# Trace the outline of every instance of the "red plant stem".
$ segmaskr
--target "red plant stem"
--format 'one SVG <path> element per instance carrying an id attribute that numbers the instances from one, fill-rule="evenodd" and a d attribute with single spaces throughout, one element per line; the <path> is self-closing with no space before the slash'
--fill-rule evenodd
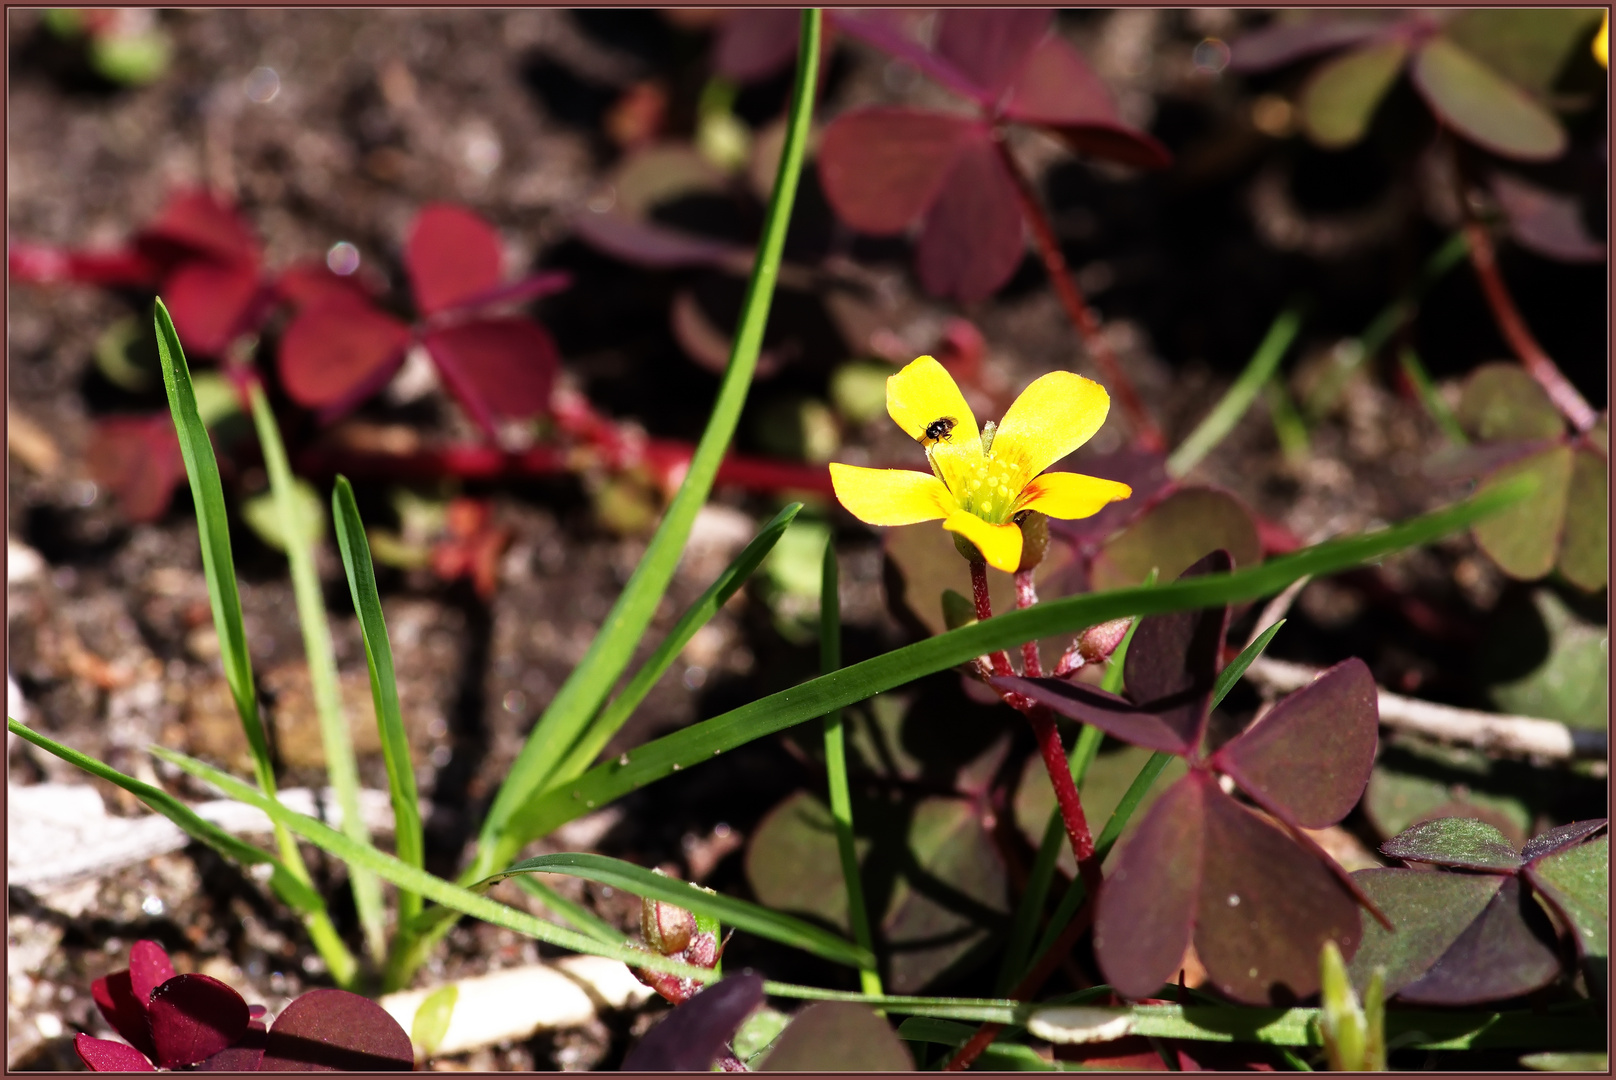
<path id="1" fill-rule="evenodd" d="M 974 603 L 978 620 L 983 621 L 992 617 L 992 607 L 986 575 L 986 563 L 979 558 L 969 560 L 972 582 Z M 1000 650 L 989 657 L 994 675 L 1007 676 L 1014 674 L 1006 651 Z"/>
<path id="2" fill-rule="evenodd" d="M 1510 295 L 1498 267 L 1495 249 L 1484 225 L 1471 216 L 1464 224 L 1470 259 L 1499 330 L 1528 372 L 1544 389 L 1555 406 L 1580 433 L 1593 428 L 1597 418 L 1595 411 L 1563 374 L 1534 337 Z"/>
<path id="3" fill-rule="evenodd" d="M 1145 408 L 1102 331 L 1099 319 L 1088 305 L 1073 280 L 1053 228 L 1040 204 L 1031 181 L 1015 159 L 1001 134 L 994 142 L 996 150 L 1014 182 L 1024 218 L 1032 232 L 1043 263 L 1058 296 L 1070 319 L 1116 394 L 1134 429 L 1137 444 L 1142 450 L 1165 451 L 1165 441 L 1160 430 Z"/>
<path id="4" fill-rule="evenodd" d="M 1037 603 L 1036 590 L 1031 569 L 1017 571 L 1015 577 L 1017 609 L 1026 609 Z M 1042 677 L 1041 658 L 1037 640 L 1022 643 L 1023 673 L 1028 677 L 1033 678 Z"/>
<path id="5" fill-rule="evenodd" d="M 1047 707 L 1035 706 L 1025 713 L 1032 727 L 1053 786 L 1062 818 L 1080 870 L 1094 854 L 1094 844 L 1053 714 Z M 1084 880 L 1091 896 L 1099 884 L 1097 876 L 1091 881 L 1085 872 Z"/>

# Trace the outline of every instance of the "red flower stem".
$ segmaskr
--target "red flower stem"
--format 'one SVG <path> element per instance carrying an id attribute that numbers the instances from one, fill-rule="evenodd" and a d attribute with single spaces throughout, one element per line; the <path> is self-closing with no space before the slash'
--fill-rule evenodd
<path id="1" fill-rule="evenodd" d="M 979 558 L 969 560 L 972 582 L 974 603 L 978 620 L 983 621 L 992 617 L 992 606 L 987 582 L 985 562 Z M 991 655 L 990 659 L 993 675 L 1008 676 L 1014 674 L 1006 652 L 1001 650 Z"/>
<path id="2" fill-rule="evenodd" d="M 1555 406 L 1579 432 L 1586 432 L 1595 425 L 1597 413 L 1563 374 L 1534 337 L 1514 302 L 1500 273 L 1492 240 L 1483 224 L 1472 216 L 1465 221 L 1464 230 L 1468 243 L 1470 260 L 1500 331 L 1526 370 L 1544 389 Z"/>
<path id="3" fill-rule="evenodd" d="M 1015 577 L 1017 609 L 1026 609 L 1037 603 L 1037 598 L 1032 569 L 1016 571 Z M 1023 673 L 1028 677 L 1033 678 L 1042 677 L 1041 658 L 1037 640 L 1022 643 Z"/>
<path id="4" fill-rule="evenodd" d="M 1040 752 L 1054 788 L 1060 813 L 1080 871 L 1084 870 L 1086 862 L 1091 861 L 1095 850 L 1092 838 L 1053 714 L 1047 707 L 1035 706 L 1025 712 L 1037 740 Z M 1094 894 L 1099 883 L 1098 874 L 1083 873 L 1083 879 L 1090 895 Z"/>
<path id="5" fill-rule="evenodd" d="M 1102 331 L 1099 319 L 1088 305 L 1073 280 L 1053 228 L 1040 204 L 1033 184 L 1012 154 L 1002 136 L 993 140 L 996 150 L 1014 182 L 1024 218 L 1032 233 L 1045 269 L 1068 316 L 1082 338 L 1086 349 L 1100 367 L 1130 420 L 1139 449 L 1159 452 L 1166 449 L 1162 433 L 1147 411 Z"/>

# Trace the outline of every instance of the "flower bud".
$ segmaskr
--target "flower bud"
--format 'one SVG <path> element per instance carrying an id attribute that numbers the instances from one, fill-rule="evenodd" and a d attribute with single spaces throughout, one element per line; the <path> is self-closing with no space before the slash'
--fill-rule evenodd
<path id="1" fill-rule="evenodd" d="M 1133 621 L 1132 617 L 1125 617 L 1091 627 L 1083 631 L 1078 637 L 1075 644 L 1078 653 L 1086 663 L 1096 663 L 1108 658 L 1120 645 Z"/>
<path id="2" fill-rule="evenodd" d="M 645 898 L 642 902 L 641 925 L 642 934 L 647 944 L 664 956 L 673 956 L 682 952 L 687 948 L 696 932 L 696 920 L 691 912 L 666 902 Z"/>
<path id="3" fill-rule="evenodd" d="M 1048 547 L 1050 537 L 1047 516 L 1037 511 L 1029 510 L 1017 516 L 1016 522 L 1022 533 L 1022 549 L 1018 572 L 1024 572 L 1033 569 L 1043 561 Z"/>

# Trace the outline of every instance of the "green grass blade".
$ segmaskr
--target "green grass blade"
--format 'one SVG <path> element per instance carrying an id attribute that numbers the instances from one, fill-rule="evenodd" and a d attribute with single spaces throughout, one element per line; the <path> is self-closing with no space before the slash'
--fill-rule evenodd
<path id="1" fill-rule="evenodd" d="M 871 956 L 872 962 L 860 968 L 860 987 L 867 993 L 880 994 L 883 989 L 874 960 L 873 944 L 856 850 L 846 754 L 843 711 L 837 708 L 824 717 L 824 745 L 829 804 L 832 815 L 848 903 L 849 918 L 855 942 Z M 841 626 L 839 596 L 839 572 L 833 539 L 826 543 L 822 574 L 820 643 L 822 672 L 827 674 L 841 667 Z"/>
<path id="2" fill-rule="evenodd" d="M 301 631 L 328 774 L 342 814 L 342 830 L 357 843 L 369 843 L 369 833 L 360 811 L 358 771 L 350 732 L 344 718 L 335 655 L 313 550 L 319 539 L 304 518 L 278 426 L 260 383 L 254 378 L 248 388 L 251 410 L 279 520 L 292 582 L 296 611 Z M 386 957 L 386 928 L 379 882 L 367 872 L 355 869 L 350 876 L 359 921 L 370 953 L 379 962 Z"/>
<path id="3" fill-rule="evenodd" d="M 513 875 L 534 872 L 567 874 L 669 903 L 779 943 L 798 948 L 831 961 L 853 967 L 873 966 L 874 960 L 869 951 L 819 927 L 750 902 L 709 892 L 699 887 L 614 858 L 590 853 L 558 853 L 526 859 L 472 886 L 479 891 L 494 882 Z"/>
<path id="4" fill-rule="evenodd" d="M 395 847 L 400 860 L 418 868 L 424 865 L 423 831 L 413 768 L 399 702 L 393 656 L 377 587 L 368 542 L 349 480 L 338 475 L 332 495 L 332 521 L 365 648 L 371 688 L 395 822 Z M 398 899 L 398 922 L 401 927 L 419 913 L 422 904 L 417 894 L 402 892 Z"/>
<path id="5" fill-rule="evenodd" d="M 1399 354 L 1399 362 L 1402 370 L 1415 390 L 1425 409 L 1449 441 L 1458 447 L 1468 445 L 1470 441 L 1453 412 L 1442 398 L 1413 347 L 1404 347 Z"/>
<path id="6" fill-rule="evenodd" d="M 94 758 L 34 731 L 16 720 L 8 718 L 8 730 L 85 772 L 113 784 L 134 795 L 154 811 L 165 817 L 194 839 L 209 846 L 225 857 L 243 866 L 266 864 L 272 867 L 271 885 L 277 896 L 301 914 L 319 911 L 324 907 L 320 897 L 308 884 L 290 873 L 275 855 L 239 838 L 201 817 L 182 802 L 164 790 L 129 776 Z"/>
<path id="7" fill-rule="evenodd" d="M 1182 478 L 1228 435 L 1272 376 L 1300 329 L 1302 316 L 1299 308 L 1291 307 L 1278 316 L 1243 371 L 1212 410 L 1168 458 L 1165 466 L 1168 476 Z"/>
<path id="8" fill-rule="evenodd" d="M 1306 423 L 1297 407 L 1282 377 L 1276 372 L 1264 386 L 1264 395 L 1268 405 L 1270 416 L 1283 457 L 1289 464 L 1298 465 L 1305 463 L 1310 455 L 1310 440 Z"/>
<path id="9" fill-rule="evenodd" d="M 778 171 L 728 365 L 706 427 L 690 461 L 687 474 L 639 564 L 590 647 L 535 726 L 495 798 L 480 833 L 474 872 L 481 877 L 504 862 L 535 834 L 523 827 L 530 816 L 522 813 L 541 793 L 559 763 L 559 754 L 576 742 L 629 662 L 671 580 L 698 511 L 705 502 L 735 430 L 754 373 L 773 296 L 808 138 L 819 59 L 821 16 L 816 8 L 802 13 L 796 78 Z"/>
<path id="10" fill-rule="evenodd" d="M 634 749 L 628 763 L 608 762 L 537 799 L 525 810 L 521 833 L 536 836 L 651 783 L 751 741 L 988 653 L 1126 616 L 1154 614 L 1252 600 L 1275 593 L 1303 575 L 1335 573 L 1454 532 L 1524 497 L 1535 486 L 1528 477 L 1488 490 L 1447 507 L 1376 532 L 1330 541 L 1225 574 L 1207 575 L 1150 587 L 1140 586 L 1049 601 L 932 637 L 758 700 Z"/>
<path id="11" fill-rule="evenodd" d="M 186 357 L 166 307 L 160 297 L 154 301 L 154 321 L 159 362 L 195 508 L 206 584 L 220 649 L 222 668 L 244 730 L 259 788 L 273 798 L 276 785 L 266 732 L 261 718 L 247 644 L 229 534 L 229 521 L 213 445 L 200 415 Z M 339 987 L 348 985 L 357 973 L 357 963 L 334 932 L 323 910 L 304 919 L 312 938 Z M 275 842 L 286 871 L 306 884 L 310 879 L 293 838 L 276 823 Z"/>
<path id="12" fill-rule="evenodd" d="M 224 794 L 262 810 L 287 828 L 352 868 L 363 868 L 405 890 L 412 891 L 446 908 L 571 951 L 615 959 L 635 967 L 664 972 L 706 983 L 713 976 L 711 971 L 620 944 L 614 945 L 545 921 L 410 866 L 371 845 L 357 843 L 339 831 L 314 818 L 292 811 L 224 772 L 195 759 L 155 745 L 149 752 L 219 789 Z"/>
<path id="13" fill-rule="evenodd" d="M 514 879 L 518 887 L 538 899 L 552 912 L 568 923 L 575 929 L 603 942 L 618 944 L 626 940 L 627 935 L 602 919 L 587 908 L 565 897 L 534 874 L 521 874 Z"/>
<path id="14" fill-rule="evenodd" d="M 1217 675 L 1209 709 L 1216 708 L 1243 675 L 1250 665 L 1264 650 L 1285 623 L 1286 619 L 1279 619 L 1265 630 Z"/>
<path id="15" fill-rule="evenodd" d="M 954 998 L 882 995 L 829 990 L 773 981 L 765 981 L 765 993 L 771 996 L 798 1000 L 852 1002 L 866 1004 L 893 1014 L 979 1022 L 992 1022 L 1010 1025 L 1023 1024 L 1036 1006 L 1003 998 Z"/>
<path id="16" fill-rule="evenodd" d="M 555 772 L 556 783 L 571 780 L 585 771 L 664 674 L 691 639 L 750 578 L 784 533 L 803 506 L 793 502 L 777 514 L 684 614 L 619 695 L 608 703 Z"/>
<path id="17" fill-rule="evenodd" d="M 222 668 L 245 732 L 259 785 L 268 794 L 276 791 L 273 769 L 266 733 L 261 719 L 247 644 L 229 534 L 228 515 L 211 440 L 199 414 L 188 365 L 175 328 L 160 297 L 153 304 L 157 346 L 165 387 L 195 507 L 206 583 L 219 644 Z"/>

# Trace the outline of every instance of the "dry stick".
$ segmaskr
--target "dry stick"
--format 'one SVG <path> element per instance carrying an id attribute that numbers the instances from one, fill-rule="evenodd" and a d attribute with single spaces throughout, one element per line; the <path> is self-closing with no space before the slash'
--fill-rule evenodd
<path id="1" fill-rule="evenodd" d="M 1599 758 L 1607 755 L 1608 740 L 1605 731 L 1572 729 L 1563 723 L 1539 718 L 1489 713 L 1434 703 L 1398 695 L 1377 686 L 1380 722 L 1389 728 L 1492 752 L 1562 761 L 1585 757 Z M 1244 676 L 1260 686 L 1279 692 L 1288 692 L 1310 684 L 1321 672 L 1313 666 L 1261 657 L 1248 668 Z"/>
<path id="2" fill-rule="evenodd" d="M 1498 268 L 1495 249 L 1484 225 L 1473 216 L 1468 216 L 1463 228 L 1468 242 L 1470 260 L 1477 274 L 1484 294 L 1500 331 L 1527 371 L 1544 389 L 1556 407 L 1579 432 L 1585 432 L 1595 425 L 1597 413 L 1563 374 L 1534 337 L 1511 297 Z"/>
<path id="3" fill-rule="evenodd" d="M 1001 133 L 996 133 L 995 148 L 1014 182 L 1024 217 L 1032 233 L 1046 271 L 1068 316 L 1080 334 L 1087 350 L 1101 368 L 1128 416 L 1140 448 L 1153 451 L 1165 451 L 1165 441 L 1160 430 L 1147 412 L 1104 335 L 1098 318 L 1088 305 L 1074 282 L 1052 226 L 1042 208 L 1030 179 L 1011 153 Z"/>

